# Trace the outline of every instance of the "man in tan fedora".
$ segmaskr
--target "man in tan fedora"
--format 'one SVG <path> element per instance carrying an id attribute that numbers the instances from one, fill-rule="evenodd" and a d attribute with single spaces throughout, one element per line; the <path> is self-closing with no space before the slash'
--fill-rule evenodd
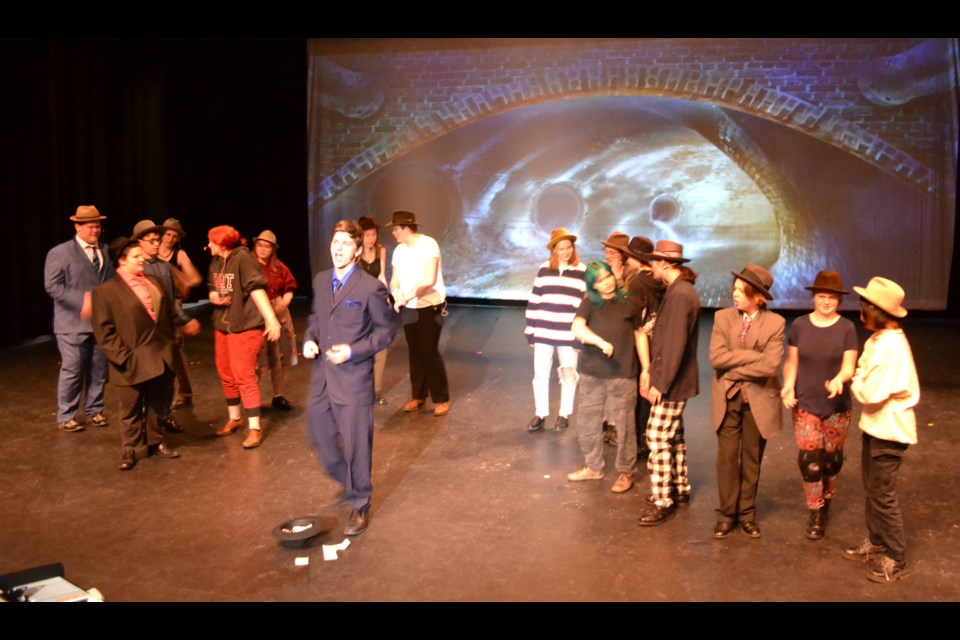
<path id="1" fill-rule="evenodd" d="M 106 358 L 95 341 L 91 323 L 91 294 L 93 289 L 114 276 L 114 265 L 108 253 L 107 245 L 100 241 L 102 220 L 106 220 L 93 205 L 81 205 L 70 219 L 74 225 L 75 237 L 54 247 L 47 254 L 44 272 L 45 289 L 54 301 L 54 331 L 61 357 L 61 365 L 58 383 L 57 427 L 68 432 L 83 431 L 85 423 L 95 426 L 108 426 L 104 413 L 104 390 L 106 378 Z M 84 389 L 83 408 L 83 420 L 76 419 Z"/>

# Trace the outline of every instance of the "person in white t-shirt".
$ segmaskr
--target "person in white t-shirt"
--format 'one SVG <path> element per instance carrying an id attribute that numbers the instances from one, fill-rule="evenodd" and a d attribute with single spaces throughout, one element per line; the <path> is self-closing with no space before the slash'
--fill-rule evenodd
<path id="1" fill-rule="evenodd" d="M 444 362 L 438 348 L 444 318 L 447 314 L 441 255 L 436 240 L 419 232 L 420 223 L 412 211 L 398 210 L 393 212 L 391 222 L 386 223 L 398 244 L 392 256 L 392 274 L 390 285 L 395 310 L 399 313 L 408 345 L 412 395 L 404 407 L 405 412 L 415 412 L 424 405 L 428 394 L 435 404 L 434 416 L 446 416 L 450 410 L 449 388 Z"/>

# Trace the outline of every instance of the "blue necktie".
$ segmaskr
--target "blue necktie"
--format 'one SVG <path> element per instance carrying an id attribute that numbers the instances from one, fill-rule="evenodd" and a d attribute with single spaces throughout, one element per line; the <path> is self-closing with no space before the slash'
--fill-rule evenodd
<path id="1" fill-rule="evenodd" d="M 100 271 L 101 263 L 96 248 L 91 246 L 90 249 L 92 253 L 92 263 L 96 271 L 98 272 Z"/>

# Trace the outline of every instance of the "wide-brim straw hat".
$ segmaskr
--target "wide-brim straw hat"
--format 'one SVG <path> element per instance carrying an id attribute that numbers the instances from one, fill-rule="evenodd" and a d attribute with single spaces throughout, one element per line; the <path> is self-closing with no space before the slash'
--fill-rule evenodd
<path id="1" fill-rule="evenodd" d="M 773 278 L 769 271 L 761 266 L 751 263 L 738 273 L 731 270 L 731 274 L 752 286 L 768 300 L 774 300 L 773 296 L 769 291 L 773 284 Z"/>
<path id="2" fill-rule="evenodd" d="M 902 305 L 906 293 L 897 283 L 882 277 L 873 277 L 868 283 L 866 288 L 855 286 L 853 288 L 855 292 L 868 301 L 894 317 L 901 318 L 905 317 L 908 312 Z"/>

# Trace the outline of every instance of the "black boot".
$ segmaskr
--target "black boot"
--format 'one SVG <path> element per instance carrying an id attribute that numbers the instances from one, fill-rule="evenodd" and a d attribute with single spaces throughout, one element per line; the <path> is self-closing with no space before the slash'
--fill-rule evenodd
<path id="1" fill-rule="evenodd" d="M 808 522 L 805 534 L 808 539 L 817 540 L 823 538 L 825 530 L 825 517 L 826 509 L 823 507 L 815 510 L 810 510 Z"/>

